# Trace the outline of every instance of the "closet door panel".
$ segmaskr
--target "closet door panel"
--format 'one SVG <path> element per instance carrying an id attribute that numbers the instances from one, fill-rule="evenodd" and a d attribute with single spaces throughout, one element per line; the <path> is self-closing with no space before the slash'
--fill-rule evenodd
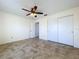
<path id="1" fill-rule="evenodd" d="M 73 41 L 74 43 L 73 36 L 73 16 L 65 16 L 67 17 L 62 17 L 58 19 L 58 40 L 61 44 L 62 43 L 69 45 L 72 45 L 73 47 Z"/>

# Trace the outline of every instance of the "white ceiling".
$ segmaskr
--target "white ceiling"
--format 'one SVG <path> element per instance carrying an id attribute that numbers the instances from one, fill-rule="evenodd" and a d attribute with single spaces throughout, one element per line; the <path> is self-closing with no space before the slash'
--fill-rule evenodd
<path id="1" fill-rule="evenodd" d="M 41 11 L 42 11 L 49 14 L 50 15 L 58 12 L 63 10 L 75 7 L 79 6 L 79 0 L 0 0 L 0 10 L 6 11 L 12 13 L 20 15 L 25 15 L 25 13 L 28 13 L 20 9 L 25 8 L 30 9 L 33 5 L 34 7 L 34 4 L 35 2 L 38 7 L 38 10 Z"/>

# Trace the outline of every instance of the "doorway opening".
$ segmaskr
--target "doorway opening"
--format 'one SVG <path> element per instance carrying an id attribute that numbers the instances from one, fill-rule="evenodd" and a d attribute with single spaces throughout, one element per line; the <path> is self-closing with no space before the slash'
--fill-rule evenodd
<path id="1" fill-rule="evenodd" d="M 39 22 L 36 22 L 35 25 L 35 38 L 39 38 Z"/>

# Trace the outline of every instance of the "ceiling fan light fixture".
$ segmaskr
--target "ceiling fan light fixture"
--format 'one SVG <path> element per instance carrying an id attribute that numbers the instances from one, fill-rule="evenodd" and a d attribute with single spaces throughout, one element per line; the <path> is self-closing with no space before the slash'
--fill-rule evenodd
<path id="1" fill-rule="evenodd" d="M 37 14 L 35 13 L 31 13 L 31 16 L 37 16 Z"/>

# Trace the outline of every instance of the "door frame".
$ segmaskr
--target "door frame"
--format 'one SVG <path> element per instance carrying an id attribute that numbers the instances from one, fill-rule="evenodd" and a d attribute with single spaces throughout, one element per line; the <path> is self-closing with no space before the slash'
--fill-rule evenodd
<path id="1" fill-rule="evenodd" d="M 35 37 L 38 37 L 39 39 L 39 22 L 35 22 Z M 36 30 L 36 26 L 38 23 L 38 34 L 37 36 Z"/>

